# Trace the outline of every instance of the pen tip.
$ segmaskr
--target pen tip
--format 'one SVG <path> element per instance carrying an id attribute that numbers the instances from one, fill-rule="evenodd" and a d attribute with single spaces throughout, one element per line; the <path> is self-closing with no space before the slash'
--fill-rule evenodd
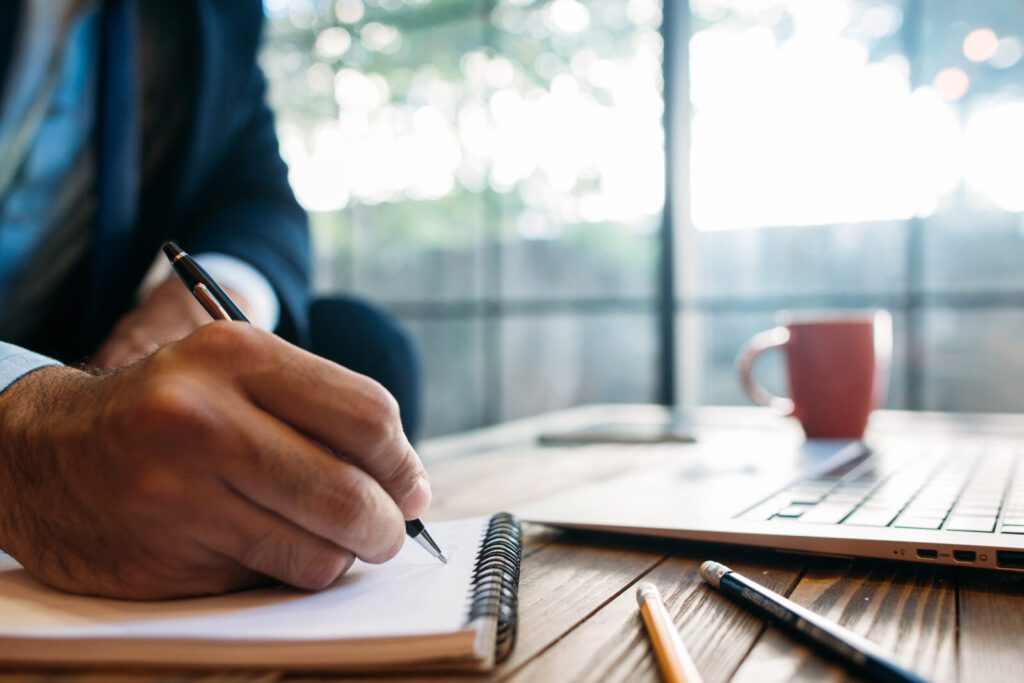
<path id="1" fill-rule="evenodd" d="M 163 244 L 162 249 L 167 258 L 173 261 L 183 250 L 173 241 L 168 241 Z"/>
<path id="2" fill-rule="evenodd" d="M 426 529 L 427 528 L 423 528 L 419 535 L 432 554 L 444 564 L 449 562 L 442 552 L 440 548 Z"/>

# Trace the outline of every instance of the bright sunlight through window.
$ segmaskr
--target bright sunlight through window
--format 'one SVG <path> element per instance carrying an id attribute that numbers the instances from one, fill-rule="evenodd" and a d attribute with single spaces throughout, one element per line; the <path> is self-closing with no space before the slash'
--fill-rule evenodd
<path id="1" fill-rule="evenodd" d="M 900 53 L 872 60 L 869 45 L 898 31 L 904 18 L 896 6 L 840 0 L 694 0 L 694 14 L 712 22 L 690 39 L 691 93 L 694 108 L 692 159 L 692 218 L 697 228 L 706 230 L 902 219 L 933 214 L 944 196 L 965 183 L 970 192 L 1006 211 L 1024 211 L 1024 101 L 971 101 L 969 107 L 963 99 L 972 86 L 966 73 L 954 63 L 923 85 L 912 87 L 910 65 Z M 987 68 L 1004 69 L 1020 60 L 1019 39 L 979 26 L 963 43 L 963 55 L 972 62 L 991 62 Z M 717 22 L 728 10 L 733 18 Z"/>

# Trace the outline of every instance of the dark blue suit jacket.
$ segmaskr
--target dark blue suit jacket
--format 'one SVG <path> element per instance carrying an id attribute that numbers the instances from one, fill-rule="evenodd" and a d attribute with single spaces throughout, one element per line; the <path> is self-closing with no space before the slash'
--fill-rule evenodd
<path id="1" fill-rule="evenodd" d="M 174 239 L 192 253 L 215 251 L 235 256 L 255 266 L 270 280 L 281 302 L 280 335 L 302 344 L 305 338 L 308 305 L 309 241 L 306 218 L 288 186 L 286 168 L 280 157 L 271 113 L 265 103 L 265 80 L 255 60 L 263 17 L 259 0 L 176 0 L 166 6 L 186 14 L 179 24 L 187 28 L 179 38 L 190 61 L 181 65 L 180 79 L 167 87 L 186 88 L 193 106 L 182 137 L 162 167 L 142 180 L 139 159 L 143 147 L 136 83 L 136 26 L 123 0 L 108 0 L 104 9 L 97 136 L 98 166 L 97 189 L 98 210 L 92 251 L 67 282 L 59 301 L 29 348 L 75 362 L 91 354 L 117 321 L 134 304 L 134 293 L 163 240 Z M 0 92 L 7 72 L 21 2 L 0 2 Z"/>

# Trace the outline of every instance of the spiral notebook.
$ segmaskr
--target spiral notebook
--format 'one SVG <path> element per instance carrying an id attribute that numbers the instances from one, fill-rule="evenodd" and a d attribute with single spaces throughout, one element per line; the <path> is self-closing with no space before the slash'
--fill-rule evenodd
<path id="1" fill-rule="evenodd" d="M 504 513 L 491 517 L 432 523 L 429 529 L 450 561 L 444 566 L 413 542 L 408 542 L 396 558 L 382 565 L 357 564 L 332 587 L 313 593 L 283 588 L 267 588 L 211 597 L 155 602 L 136 602 L 83 597 L 59 592 L 37 583 L 11 558 L 0 552 L 0 664 L 41 667 L 75 666 L 132 666 L 188 668 L 261 668 L 342 671 L 441 669 L 488 669 L 511 653 L 516 634 L 516 609 L 522 533 L 517 519 Z"/>

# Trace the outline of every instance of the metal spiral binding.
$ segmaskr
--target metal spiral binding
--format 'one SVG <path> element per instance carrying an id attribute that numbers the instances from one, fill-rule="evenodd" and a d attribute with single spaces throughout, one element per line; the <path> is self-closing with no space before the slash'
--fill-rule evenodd
<path id="1" fill-rule="evenodd" d="M 511 652 L 515 642 L 517 630 L 517 599 L 522 553 L 522 532 L 520 522 L 512 514 L 500 513 L 492 516 L 476 559 L 468 616 L 469 621 L 479 618 L 497 618 L 496 662 L 502 662 Z"/>

